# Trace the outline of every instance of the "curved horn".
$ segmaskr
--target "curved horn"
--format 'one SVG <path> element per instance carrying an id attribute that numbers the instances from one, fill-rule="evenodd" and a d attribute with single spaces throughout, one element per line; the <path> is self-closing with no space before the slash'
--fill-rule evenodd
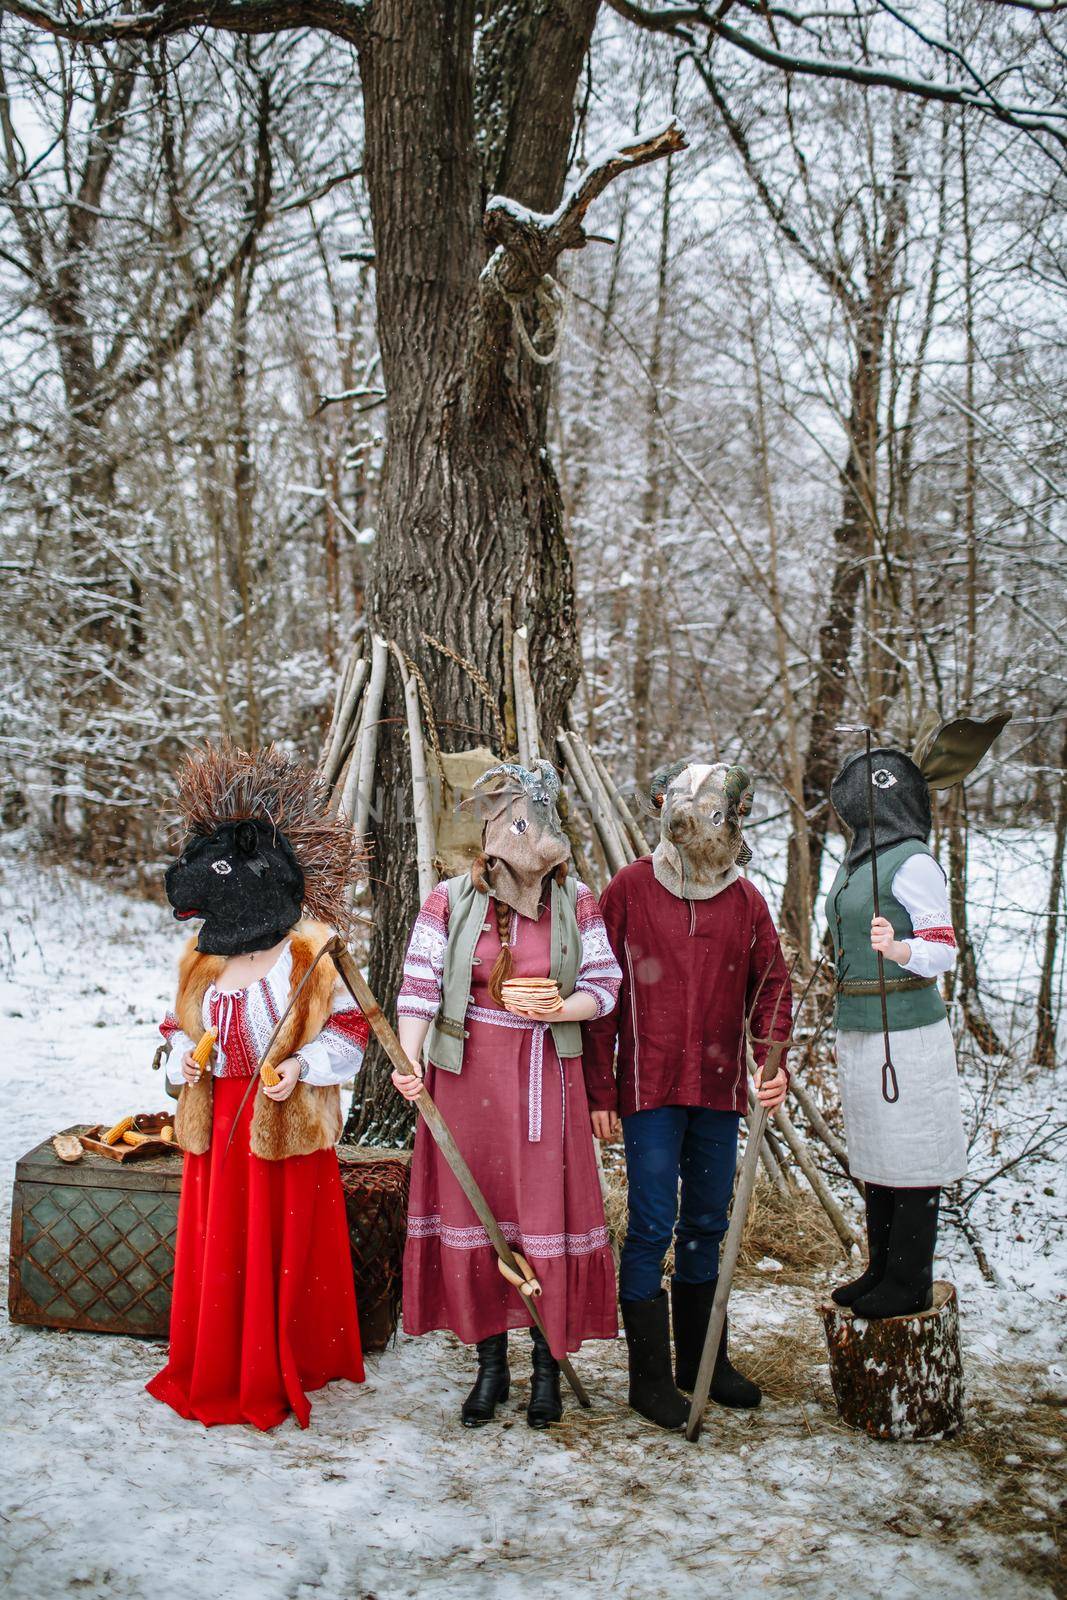
<path id="1" fill-rule="evenodd" d="M 652 774 L 649 784 L 649 802 L 653 811 L 661 810 L 667 789 L 675 777 L 684 770 L 689 763 L 684 759 L 660 767 Z"/>
<path id="2" fill-rule="evenodd" d="M 731 808 L 740 815 L 746 815 L 751 808 L 753 789 L 751 780 L 745 768 L 739 765 L 732 765 L 727 768 L 724 784 L 724 792 Z"/>
<path id="3" fill-rule="evenodd" d="M 561 783 L 559 775 L 554 765 L 546 759 L 540 759 L 534 764 L 533 772 L 539 776 L 548 794 L 548 798 L 554 803 L 558 800 L 561 790 Z"/>

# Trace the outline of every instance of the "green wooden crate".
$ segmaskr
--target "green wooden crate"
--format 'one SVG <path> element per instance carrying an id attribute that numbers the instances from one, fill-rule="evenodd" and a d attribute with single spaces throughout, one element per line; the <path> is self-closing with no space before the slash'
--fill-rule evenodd
<path id="1" fill-rule="evenodd" d="M 9 1277 L 9 1313 L 13 1323 L 166 1339 L 168 1335 L 178 1211 L 183 1164 L 179 1154 L 116 1162 L 89 1152 L 73 1165 L 58 1160 L 49 1138 L 18 1161 L 14 1186 Z M 395 1331 L 398 1314 L 410 1154 L 340 1146 L 339 1155 L 364 1349 L 383 1349 Z M 83 1125 L 65 1131 L 77 1134 L 87 1131 Z"/>
<path id="2" fill-rule="evenodd" d="M 73 1165 L 58 1160 L 49 1138 L 28 1153 L 17 1163 L 13 1197 L 9 1278 L 9 1314 L 14 1323 L 165 1338 L 168 1330 L 182 1162 L 177 1154 L 121 1163 L 90 1153 Z M 85 1127 L 65 1130 L 78 1135 Z"/>

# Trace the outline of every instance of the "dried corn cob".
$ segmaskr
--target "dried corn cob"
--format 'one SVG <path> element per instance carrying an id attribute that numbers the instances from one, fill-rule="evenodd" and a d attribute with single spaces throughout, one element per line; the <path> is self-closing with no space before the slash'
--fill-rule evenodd
<path id="1" fill-rule="evenodd" d="M 167 1123 L 162 1126 L 159 1133 L 159 1138 L 165 1142 L 172 1142 L 174 1139 L 174 1129 L 172 1124 Z"/>
<path id="2" fill-rule="evenodd" d="M 122 1142 L 133 1147 L 148 1142 L 150 1136 L 134 1130 L 127 1130 L 121 1135 Z"/>
<path id="3" fill-rule="evenodd" d="M 215 1044 L 218 1037 L 217 1029 L 211 1027 L 202 1036 L 192 1052 L 193 1059 L 201 1074 L 207 1067 Z"/>
<path id="4" fill-rule="evenodd" d="M 275 1087 L 282 1081 L 280 1076 L 273 1065 L 266 1060 L 261 1066 L 260 1071 L 261 1082 L 267 1087 Z"/>
<path id="5" fill-rule="evenodd" d="M 133 1125 L 134 1119 L 133 1114 L 123 1118 L 102 1135 L 102 1142 L 109 1146 L 114 1146 Z"/>

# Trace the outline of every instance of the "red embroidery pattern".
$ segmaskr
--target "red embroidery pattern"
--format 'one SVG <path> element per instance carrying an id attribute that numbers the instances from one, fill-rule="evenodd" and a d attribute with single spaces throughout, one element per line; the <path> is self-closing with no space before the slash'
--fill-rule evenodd
<path id="1" fill-rule="evenodd" d="M 926 941 L 940 943 L 955 948 L 956 942 L 954 931 L 952 927 L 936 927 L 932 928 L 925 928 L 915 933 L 914 938 Z"/>

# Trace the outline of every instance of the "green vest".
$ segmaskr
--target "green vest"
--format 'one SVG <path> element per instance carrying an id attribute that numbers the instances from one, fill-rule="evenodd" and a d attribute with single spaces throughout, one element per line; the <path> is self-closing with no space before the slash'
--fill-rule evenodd
<path id="1" fill-rule="evenodd" d="M 882 1026 L 876 953 L 870 946 L 870 924 L 875 910 L 869 857 L 849 873 L 841 866 L 826 898 L 826 911 L 834 952 L 837 980 L 865 980 L 875 985 L 870 994 L 836 996 L 835 1023 L 840 1031 L 880 1032 Z M 891 923 L 897 940 L 907 940 L 915 935 L 908 912 L 892 894 L 892 880 L 904 861 L 917 854 L 932 854 L 924 843 L 912 838 L 878 853 L 877 859 L 880 914 Z M 948 1015 L 936 984 L 925 987 L 887 992 L 887 1011 L 890 1030 L 905 1030 L 936 1023 Z M 890 961 L 885 961 L 886 978 L 907 977 L 907 973 Z"/>
<path id="2" fill-rule="evenodd" d="M 489 895 L 475 889 L 469 872 L 448 879 L 445 884 L 449 900 L 448 941 L 444 961 L 441 1005 L 427 1036 L 423 1054 L 430 1063 L 444 1070 L 458 1074 L 462 1069 L 466 1033 L 465 1018 L 470 997 L 475 948 L 485 926 L 489 911 Z M 577 881 L 569 874 L 562 888 L 554 879 L 551 888 L 551 973 L 564 999 L 573 993 L 580 965 L 581 942 L 576 913 Z M 579 1057 L 582 1053 L 581 1024 L 566 1021 L 549 1024 L 558 1057 Z"/>

